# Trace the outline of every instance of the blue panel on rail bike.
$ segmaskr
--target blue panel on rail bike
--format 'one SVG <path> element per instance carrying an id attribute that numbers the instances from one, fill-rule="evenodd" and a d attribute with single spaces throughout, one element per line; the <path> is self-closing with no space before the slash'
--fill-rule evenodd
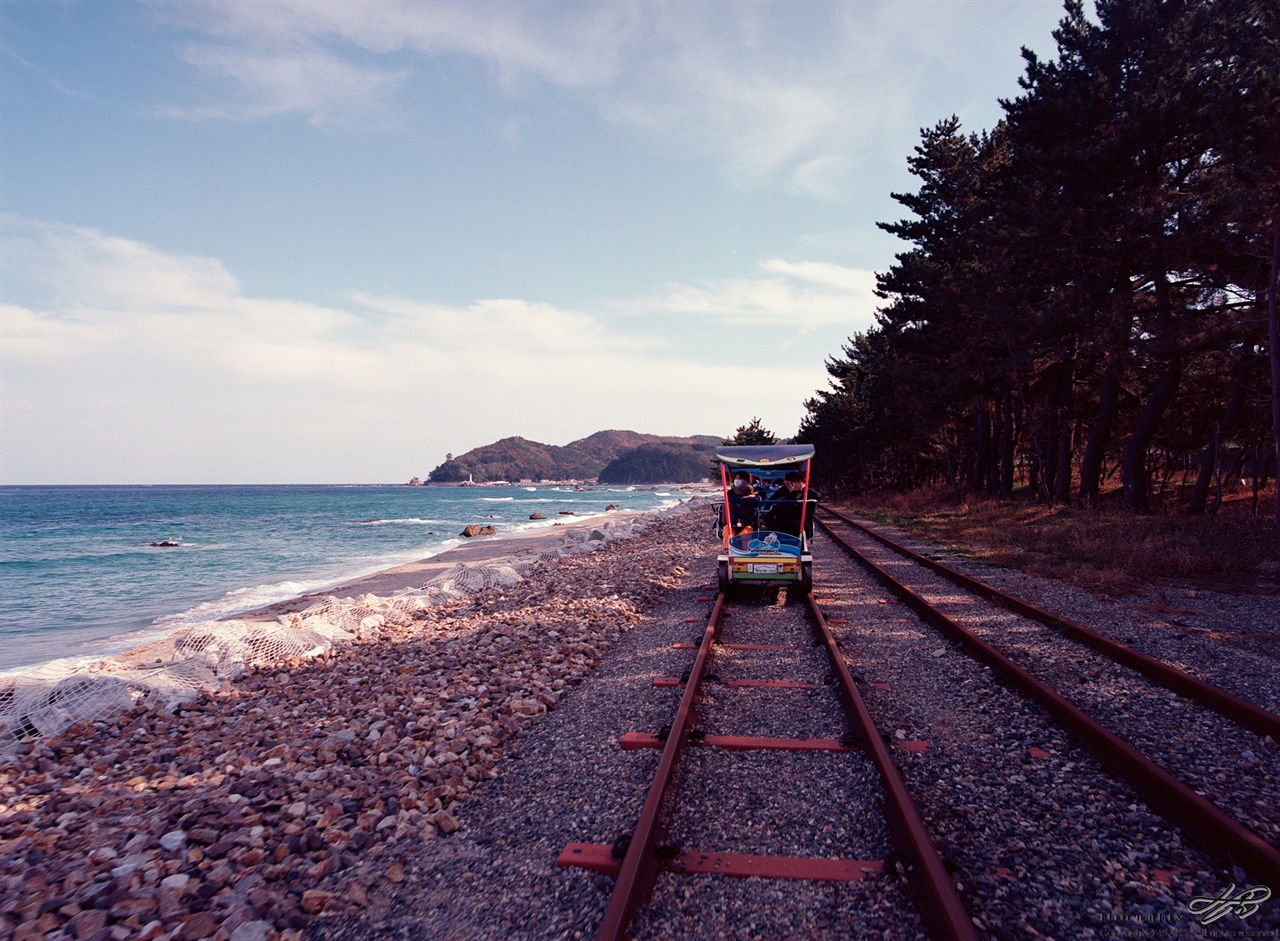
<path id="1" fill-rule="evenodd" d="M 798 558 L 801 553 L 801 540 L 797 537 L 789 534 L 769 531 L 759 531 L 737 535 L 730 538 L 728 555 L 735 557 L 791 556 Z"/>

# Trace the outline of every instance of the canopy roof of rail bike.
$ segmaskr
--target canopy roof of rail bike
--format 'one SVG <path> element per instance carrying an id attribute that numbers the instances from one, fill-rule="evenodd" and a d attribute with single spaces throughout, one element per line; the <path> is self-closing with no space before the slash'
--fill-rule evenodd
<path id="1" fill-rule="evenodd" d="M 787 445 L 724 446 L 716 448 L 715 455 L 717 461 L 735 470 L 740 469 L 748 470 L 755 476 L 765 478 L 779 477 L 802 468 L 815 455 L 815 449 L 811 444 Z"/>

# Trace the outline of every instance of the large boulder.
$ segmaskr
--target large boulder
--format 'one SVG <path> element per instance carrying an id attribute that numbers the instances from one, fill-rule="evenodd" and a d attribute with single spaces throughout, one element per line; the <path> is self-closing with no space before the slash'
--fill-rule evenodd
<path id="1" fill-rule="evenodd" d="M 484 525 L 470 524 L 459 534 L 468 538 L 477 536 L 496 535 L 496 529 L 491 525 Z"/>
<path id="2" fill-rule="evenodd" d="M 529 515 L 529 520 L 544 520 L 546 517 L 542 514 L 538 512 L 535 512 Z"/>

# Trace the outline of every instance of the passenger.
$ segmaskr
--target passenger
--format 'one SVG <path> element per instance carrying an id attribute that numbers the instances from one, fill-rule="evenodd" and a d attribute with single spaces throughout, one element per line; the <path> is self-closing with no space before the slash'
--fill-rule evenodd
<path id="1" fill-rule="evenodd" d="M 804 497 L 804 481 L 799 472 L 788 472 L 779 488 L 768 499 L 764 522 L 767 529 L 799 537 Z M 812 517 L 811 511 L 804 514 L 806 522 Z M 810 499 L 817 499 L 816 493 L 810 490 Z"/>
<path id="2" fill-rule="evenodd" d="M 733 484 L 728 496 L 730 519 L 733 535 L 754 531 L 758 525 L 761 500 L 751 483 L 750 475 L 744 471 L 734 473 Z"/>

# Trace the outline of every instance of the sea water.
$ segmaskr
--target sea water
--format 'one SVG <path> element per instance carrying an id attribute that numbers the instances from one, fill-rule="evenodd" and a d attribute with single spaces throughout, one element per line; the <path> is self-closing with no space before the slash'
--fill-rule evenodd
<path id="1" fill-rule="evenodd" d="M 460 530 L 471 523 L 494 525 L 500 536 L 603 514 L 610 503 L 623 510 L 646 511 L 673 505 L 683 496 L 672 488 L 462 487 L 349 486 L 0 486 L 0 672 L 12 672 L 63 656 L 89 661 L 171 633 L 187 623 L 226 617 L 441 552 L 461 543 Z M 545 521 L 530 521 L 532 513 L 543 513 Z"/>

